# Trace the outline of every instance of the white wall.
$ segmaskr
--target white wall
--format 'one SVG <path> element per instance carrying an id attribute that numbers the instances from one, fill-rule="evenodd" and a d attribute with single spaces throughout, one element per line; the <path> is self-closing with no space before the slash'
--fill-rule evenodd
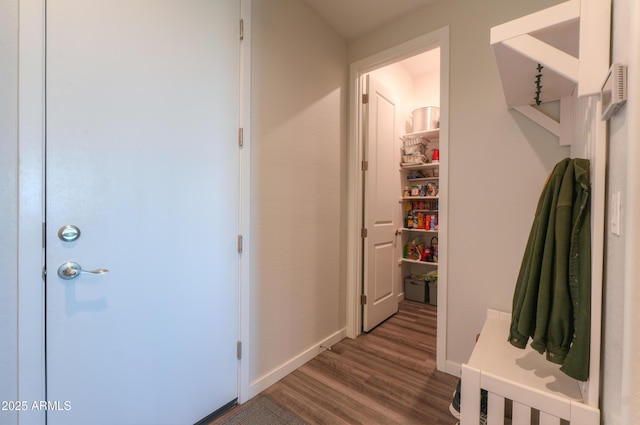
<path id="1" fill-rule="evenodd" d="M 430 72 L 414 77 L 414 86 L 415 92 L 413 109 L 426 106 L 440 106 L 440 72 L 439 71 Z"/>
<path id="2" fill-rule="evenodd" d="M 602 413 L 604 422 L 608 424 L 622 424 L 621 392 L 622 372 L 624 304 L 624 255 L 625 233 L 618 236 L 613 235 L 607 225 L 605 235 L 606 240 L 605 263 L 605 284 L 603 290 L 603 316 L 605 317 L 603 325 L 603 365 L 602 370 L 603 408 Z M 626 198 L 626 157 L 627 153 L 626 138 L 627 125 L 626 108 L 624 108 L 609 121 L 609 151 L 606 200 L 609 201 L 613 192 L 621 191 Z M 627 62 L 629 52 L 619 42 L 620 38 L 628 40 L 629 31 L 628 12 L 629 6 L 618 1 L 613 14 L 612 59 Z"/>
<path id="3" fill-rule="evenodd" d="M 0 0 L 0 187 L 0 269 L 2 273 L 0 280 L 0 342 L 0 400 L 17 400 L 18 391 L 17 380 L 17 145 L 17 47 L 18 9 L 17 0 Z M 13 423 L 18 420 L 15 412 L 0 411 L 0 423 Z"/>
<path id="4" fill-rule="evenodd" d="M 547 175 L 558 161 L 569 154 L 568 149 L 558 147 L 557 138 L 519 114 L 506 108 L 498 73 L 489 42 L 489 30 L 493 26 L 560 2 L 556 0 L 528 2 L 453 0 L 436 3 L 390 24 L 349 44 L 349 63 L 354 62 L 448 25 L 450 29 L 449 193 L 448 304 L 447 361 L 457 364 L 467 361 L 488 307 L 510 312 L 514 287 L 539 194 Z"/>
<path id="5" fill-rule="evenodd" d="M 607 200 L 609 205 L 612 193 L 622 192 L 621 236 L 612 234 L 607 222 L 606 235 L 605 264 L 602 378 L 602 406 L 603 423 L 610 425 L 624 425 L 638 422 L 640 418 L 640 376 L 637 365 L 638 347 L 638 325 L 640 321 L 637 306 L 639 293 L 636 288 L 638 283 L 637 249 L 640 241 L 638 223 L 638 200 L 640 187 L 638 183 L 638 125 L 637 121 L 640 92 L 637 87 L 640 76 L 640 32 L 637 27 L 640 17 L 640 7 L 635 0 L 613 0 L 612 61 L 629 65 L 629 101 L 609 122 L 609 154 L 607 184 Z"/>
<path id="6" fill-rule="evenodd" d="M 345 224 L 343 212 L 346 198 L 346 100 L 347 72 L 346 43 L 300 0 L 253 0 L 252 84 L 251 227 L 252 236 L 251 259 L 251 319 L 250 374 L 253 392 L 259 391 L 290 371 L 301 362 L 320 352 L 319 344 L 333 336 L 339 337 L 345 326 Z"/>

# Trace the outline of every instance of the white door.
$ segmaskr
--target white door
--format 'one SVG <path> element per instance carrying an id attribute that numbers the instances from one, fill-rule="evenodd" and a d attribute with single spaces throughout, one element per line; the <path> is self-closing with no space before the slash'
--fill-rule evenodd
<path id="1" fill-rule="evenodd" d="M 239 157 L 237 139 L 239 116 L 239 0 L 47 0 L 46 109 L 46 361 L 47 425 L 192 424 L 237 398 L 238 277 Z M 70 266 L 62 268 L 63 280 L 56 271 L 66 263 L 76 263 L 89 273 L 78 273 Z M 68 224 L 81 232 L 75 241 L 71 227 L 58 234 Z"/>
<path id="2" fill-rule="evenodd" d="M 396 247 L 396 230 L 401 227 L 398 222 L 398 208 L 399 190 L 397 186 L 398 178 L 398 159 L 395 141 L 397 137 L 395 128 L 396 102 L 386 88 L 370 76 L 366 77 L 368 100 L 364 110 L 365 157 L 368 161 L 368 170 L 364 173 L 365 189 L 364 220 L 367 233 L 364 244 L 364 292 L 367 301 L 363 306 L 363 330 L 368 331 L 398 311 L 398 300 L 396 277 L 398 266 Z"/>

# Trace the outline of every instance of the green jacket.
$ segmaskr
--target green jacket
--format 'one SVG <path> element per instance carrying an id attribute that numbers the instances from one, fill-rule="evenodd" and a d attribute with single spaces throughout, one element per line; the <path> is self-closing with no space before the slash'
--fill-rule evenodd
<path id="1" fill-rule="evenodd" d="M 541 353 L 547 353 L 547 360 L 562 365 L 561 370 L 573 378 L 584 381 L 588 379 L 590 338 L 591 302 L 590 194 L 589 161 L 585 159 L 570 159 L 566 158 L 557 164 L 546 183 L 540 197 L 515 288 L 512 310 L 512 317 L 509 340 L 513 346 L 524 348 L 531 336 L 531 347 Z"/>

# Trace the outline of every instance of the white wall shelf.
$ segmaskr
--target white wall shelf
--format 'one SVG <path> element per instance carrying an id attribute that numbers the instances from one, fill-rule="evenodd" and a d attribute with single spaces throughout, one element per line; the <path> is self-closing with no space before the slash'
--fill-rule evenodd
<path id="1" fill-rule="evenodd" d="M 491 42 L 498 67 L 508 107 L 513 108 L 535 103 L 537 66 L 540 62 L 544 67 L 542 71 L 540 101 L 545 102 L 572 96 L 579 77 L 578 72 L 579 66 L 580 0 L 573 0 L 503 24 L 491 29 Z"/>
<path id="2" fill-rule="evenodd" d="M 598 94 L 609 65 L 609 49 L 611 0 L 571 0 L 543 10 L 511 21 L 492 28 L 490 38 L 502 83 L 507 106 L 516 109 L 562 139 L 573 135 L 564 130 L 566 120 L 569 127 L 573 125 L 572 115 L 574 98 Z M 561 114 L 559 122 L 545 115 L 534 107 L 538 99 L 541 103 L 559 100 L 566 105 L 561 107 Z M 540 90 L 537 94 L 536 77 L 540 72 Z M 538 72 L 538 63 L 544 67 Z M 561 139 L 561 144 L 567 144 Z"/>

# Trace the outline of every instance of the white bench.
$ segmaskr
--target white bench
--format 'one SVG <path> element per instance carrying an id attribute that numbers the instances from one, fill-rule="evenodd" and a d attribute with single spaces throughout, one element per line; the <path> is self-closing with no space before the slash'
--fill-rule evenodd
<path id="1" fill-rule="evenodd" d="M 461 410 L 461 425 L 479 425 L 481 389 L 488 391 L 487 416 L 487 425 L 531 425 L 531 417 L 539 416 L 539 425 L 600 425 L 600 410 L 583 403 L 579 383 L 559 370 L 560 366 L 547 361 L 545 357 L 528 346 L 525 350 L 513 347 L 508 340 L 511 315 L 488 309 L 486 321 L 468 363 L 462 365 Z M 512 401 L 512 418 L 505 419 L 505 400 Z"/>

